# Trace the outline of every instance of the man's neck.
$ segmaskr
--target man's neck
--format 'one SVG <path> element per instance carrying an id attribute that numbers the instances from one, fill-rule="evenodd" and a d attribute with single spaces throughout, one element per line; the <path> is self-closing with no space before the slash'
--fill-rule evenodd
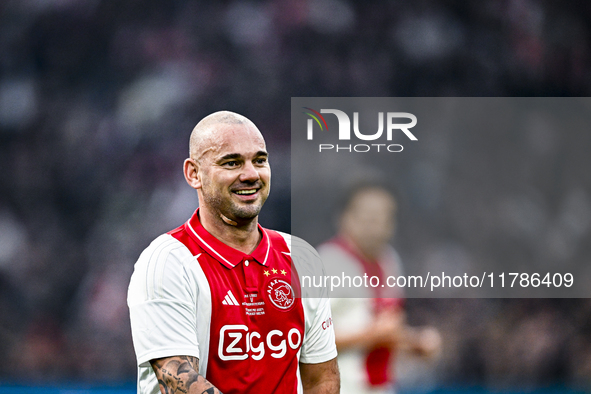
<path id="1" fill-rule="evenodd" d="M 202 226 L 206 230 L 212 235 L 227 245 L 244 253 L 249 254 L 253 252 L 261 241 L 262 237 L 258 230 L 258 216 L 245 223 L 238 223 L 227 218 L 224 219 L 219 213 L 210 211 L 206 209 L 200 208 L 198 212 L 200 221 Z"/>

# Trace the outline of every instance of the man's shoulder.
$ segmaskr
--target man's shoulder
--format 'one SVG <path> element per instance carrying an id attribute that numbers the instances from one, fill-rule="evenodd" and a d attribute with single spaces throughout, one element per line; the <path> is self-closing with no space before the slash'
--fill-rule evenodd
<path id="1" fill-rule="evenodd" d="M 273 239 L 283 239 L 290 248 L 291 248 L 293 243 L 297 245 L 303 244 L 307 244 L 307 242 L 300 238 L 291 234 L 282 231 L 265 228 L 264 228 L 267 233 Z"/>
<path id="2" fill-rule="evenodd" d="M 322 255 L 326 254 L 335 253 L 347 254 L 347 251 L 338 243 L 333 239 L 331 239 L 320 244 L 317 248 L 320 254 Z"/>
<path id="3" fill-rule="evenodd" d="M 321 257 L 325 262 L 336 261 L 342 262 L 343 260 L 349 263 L 353 264 L 357 264 L 355 256 L 346 248 L 339 242 L 337 242 L 334 238 L 323 243 L 318 246 L 318 252 Z"/>
<path id="4" fill-rule="evenodd" d="M 348 275 L 363 275 L 362 265 L 359 260 L 338 242 L 334 240 L 330 240 L 323 243 L 318 246 L 318 251 L 324 265 L 327 274 L 332 275 L 340 276 L 344 273 Z"/>
<path id="5" fill-rule="evenodd" d="M 285 240 L 289 247 L 291 259 L 301 281 L 303 277 L 320 277 L 325 275 L 325 269 L 322 261 L 317 251 L 310 243 L 299 237 L 284 232 L 274 231 Z M 310 294 L 307 294 L 308 297 L 312 297 L 317 296 L 313 290 Z"/>
<path id="6" fill-rule="evenodd" d="M 155 238 L 141 253 L 134 266 L 134 275 L 142 275 L 146 276 L 159 275 L 165 272 L 173 272 L 194 256 L 192 254 L 184 244 L 168 233 L 164 233 Z"/>
<path id="7" fill-rule="evenodd" d="M 144 250 L 139 257 L 138 262 L 146 260 L 151 260 L 168 256 L 177 257 L 180 255 L 185 255 L 190 252 L 185 245 L 168 232 L 160 235 L 153 240 Z"/>
<path id="8" fill-rule="evenodd" d="M 292 257 L 292 259 L 294 255 L 300 258 L 311 259 L 319 259 L 318 254 L 315 248 L 302 238 L 295 236 L 291 234 L 276 230 L 265 229 L 274 243 L 281 242 L 282 239 L 287 246 Z"/>

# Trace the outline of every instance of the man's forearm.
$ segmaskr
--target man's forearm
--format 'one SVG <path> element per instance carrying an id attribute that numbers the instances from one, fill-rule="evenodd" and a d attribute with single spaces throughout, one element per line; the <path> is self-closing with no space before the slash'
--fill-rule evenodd
<path id="1" fill-rule="evenodd" d="M 304 394 L 338 394 L 340 391 L 340 384 L 338 380 L 336 381 L 335 380 L 328 382 L 323 382 L 313 387 L 303 390 Z"/>
<path id="2" fill-rule="evenodd" d="M 151 360 L 151 364 L 156 374 L 160 388 L 161 394 L 223 394 L 202 376 L 198 372 L 198 358 L 190 356 L 175 356 L 159 359 Z"/>
<path id="3" fill-rule="evenodd" d="M 318 364 L 306 364 L 300 363 L 300 373 L 302 380 L 304 394 L 338 394 L 340 391 L 340 376 L 336 358 L 327 362 Z"/>

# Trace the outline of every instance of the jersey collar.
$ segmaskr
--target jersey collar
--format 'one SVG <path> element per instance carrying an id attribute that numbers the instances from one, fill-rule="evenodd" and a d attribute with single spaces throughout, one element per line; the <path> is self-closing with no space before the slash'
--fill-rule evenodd
<path id="1" fill-rule="evenodd" d="M 227 245 L 212 235 L 201 225 L 198 214 L 199 209 L 197 209 L 189 220 L 185 224 L 185 228 L 187 232 L 201 247 L 205 252 L 225 266 L 230 269 L 235 267 L 244 261 L 253 259 L 262 265 L 266 265 L 269 254 L 271 243 L 266 230 L 258 223 L 258 230 L 263 235 L 259 244 L 251 254 L 246 254 Z"/>

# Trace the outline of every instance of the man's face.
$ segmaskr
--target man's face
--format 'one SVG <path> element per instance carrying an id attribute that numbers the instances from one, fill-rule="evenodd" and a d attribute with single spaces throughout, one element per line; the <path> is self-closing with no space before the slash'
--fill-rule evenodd
<path id="1" fill-rule="evenodd" d="M 360 192 L 354 197 L 349 206 L 343 215 L 341 224 L 343 230 L 367 256 L 376 257 L 383 251 L 383 249 L 393 235 L 395 227 L 395 219 L 396 205 L 393 198 L 386 192 L 380 189 L 369 189 Z"/>
<path id="2" fill-rule="evenodd" d="M 258 215 L 270 192 L 270 168 L 264 139 L 256 127 L 251 123 L 235 124 L 221 124 L 215 125 L 214 130 L 206 141 L 200 156 L 197 160 L 199 164 L 199 174 L 201 185 L 199 190 L 201 206 L 212 210 L 217 213 L 237 222 L 253 219 Z"/>

